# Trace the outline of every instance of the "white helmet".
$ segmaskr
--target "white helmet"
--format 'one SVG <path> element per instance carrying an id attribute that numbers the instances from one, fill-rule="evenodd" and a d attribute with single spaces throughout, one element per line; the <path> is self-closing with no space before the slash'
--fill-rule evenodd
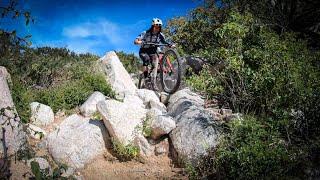
<path id="1" fill-rule="evenodd" d="M 162 20 L 158 18 L 153 18 L 152 21 L 152 25 L 158 25 L 162 26 Z"/>

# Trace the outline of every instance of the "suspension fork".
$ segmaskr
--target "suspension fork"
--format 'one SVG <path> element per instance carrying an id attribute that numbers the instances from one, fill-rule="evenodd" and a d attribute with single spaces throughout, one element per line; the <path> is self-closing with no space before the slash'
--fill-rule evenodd
<path id="1" fill-rule="evenodd" d="M 170 60 L 168 56 L 165 60 L 164 61 L 163 57 L 164 54 L 161 54 L 160 57 L 160 64 L 164 63 L 162 62 L 165 61 L 167 62 L 165 63 L 169 66 L 168 67 L 164 67 L 162 66 L 164 69 L 161 70 L 164 71 L 166 73 L 171 72 L 169 71 L 174 72 L 174 69 Z"/>
<path id="2" fill-rule="evenodd" d="M 169 66 L 171 71 L 174 72 L 174 69 L 169 58 L 167 57 L 166 59 L 167 63 Z"/>
<path id="3" fill-rule="evenodd" d="M 153 62 L 154 64 L 153 72 L 151 72 L 152 74 L 152 80 L 155 87 L 156 85 L 156 81 L 157 73 L 159 65 L 160 58 L 158 53 L 157 52 L 154 60 Z"/>

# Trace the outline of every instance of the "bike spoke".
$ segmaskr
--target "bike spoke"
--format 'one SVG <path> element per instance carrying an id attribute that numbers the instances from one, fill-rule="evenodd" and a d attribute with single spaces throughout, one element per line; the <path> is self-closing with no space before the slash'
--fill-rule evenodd
<path id="1" fill-rule="evenodd" d="M 177 54 L 173 51 L 168 51 L 163 58 L 164 58 L 162 64 L 162 83 L 164 90 L 171 93 L 177 89 L 180 83 L 180 68 Z"/>

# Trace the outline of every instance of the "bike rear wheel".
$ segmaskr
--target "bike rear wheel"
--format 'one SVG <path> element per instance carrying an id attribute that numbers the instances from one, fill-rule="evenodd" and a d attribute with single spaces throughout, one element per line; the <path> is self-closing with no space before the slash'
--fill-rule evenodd
<path id="1" fill-rule="evenodd" d="M 161 65 L 161 69 L 160 78 L 162 86 L 164 91 L 171 94 L 177 91 L 180 85 L 181 81 L 181 70 L 179 58 L 180 58 L 178 54 L 175 50 L 171 49 L 169 49 L 164 53 Z"/>

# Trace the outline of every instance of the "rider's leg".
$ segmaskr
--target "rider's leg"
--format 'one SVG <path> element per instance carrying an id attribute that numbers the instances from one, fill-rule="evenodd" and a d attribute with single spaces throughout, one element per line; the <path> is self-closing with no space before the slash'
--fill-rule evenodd
<path id="1" fill-rule="evenodd" d="M 148 54 L 146 53 L 139 53 L 139 55 L 143 62 L 143 71 L 144 77 L 145 79 L 148 75 L 148 69 L 147 67 L 150 61 L 150 58 Z"/>
<path id="2" fill-rule="evenodd" d="M 143 66 L 143 71 L 144 77 L 145 79 L 148 75 L 148 70 L 147 66 Z"/>

